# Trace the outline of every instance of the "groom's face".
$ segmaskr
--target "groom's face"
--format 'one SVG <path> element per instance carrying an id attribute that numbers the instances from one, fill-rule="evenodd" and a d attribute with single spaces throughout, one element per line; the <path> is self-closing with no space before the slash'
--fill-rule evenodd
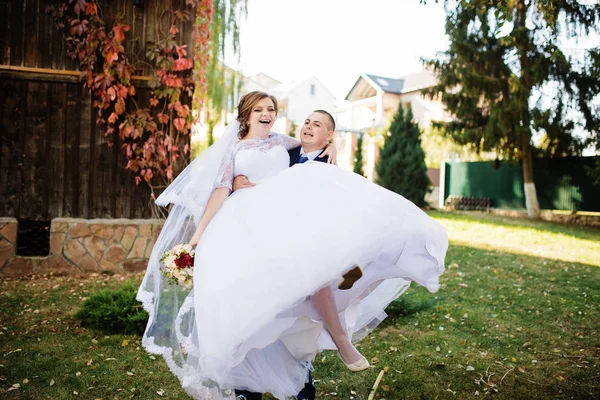
<path id="1" fill-rule="evenodd" d="M 320 113 L 312 112 L 306 119 L 303 126 L 302 126 L 300 138 L 305 151 L 309 148 L 310 151 L 313 151 L 325 148 L 333 136 L 334 132 L 332 129 L 330 121 L 326 115 Z"/>

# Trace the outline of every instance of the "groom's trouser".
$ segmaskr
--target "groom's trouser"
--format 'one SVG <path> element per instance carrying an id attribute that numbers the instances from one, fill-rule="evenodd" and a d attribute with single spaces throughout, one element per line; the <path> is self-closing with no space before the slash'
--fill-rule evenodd
<path id="1" fill-rule="evenodd" d="M 316 396 L 316 390 L 313 384 L 312 373 L 311 375 L 310 370 L 308 377 L 309 379 L 304 388 L 298 393 L 297 398 L 299 400 L 315 400 Z M 243 390 L 235 391 L 236 396 L 242 400 L 262 400 L 262 394 Z"/>

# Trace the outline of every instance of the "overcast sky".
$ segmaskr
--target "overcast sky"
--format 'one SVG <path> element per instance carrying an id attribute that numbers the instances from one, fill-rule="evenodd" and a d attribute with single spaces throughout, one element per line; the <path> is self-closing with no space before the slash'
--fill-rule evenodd
<path id="1" fill-rule="evenodd" d="M 296 81 L 315 76 L 340 100 L 345 96 L 361 73 L 380 75 L 394 78 L 421 70 L 420 57 L 433 57 L 436 51 L 444 50 L 447 46 L 444 30 L 445 13 L 442 5 L 429 0 L 427 5 L 420 4 L 419 0 L 375 0 L 365 1 L 343 0 L 248 0 L 248 17 L 241 25 L 241 62 L 239 68 L 246 76 L 262 72 L 284 82 Z"/>

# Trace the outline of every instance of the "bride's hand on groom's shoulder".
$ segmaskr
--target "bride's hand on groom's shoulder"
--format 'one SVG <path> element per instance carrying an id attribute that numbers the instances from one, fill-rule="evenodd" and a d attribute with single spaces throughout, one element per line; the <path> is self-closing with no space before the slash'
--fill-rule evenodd
<path id="1" fill-rule="evenodd" d="M 319 158 L 328 157 L 327 163 L 335 165 L 337 165 L 337 149 L 334 144 L 329 144 L 325 149 L 323 153 L 319 156 L 318 155 Z"/>

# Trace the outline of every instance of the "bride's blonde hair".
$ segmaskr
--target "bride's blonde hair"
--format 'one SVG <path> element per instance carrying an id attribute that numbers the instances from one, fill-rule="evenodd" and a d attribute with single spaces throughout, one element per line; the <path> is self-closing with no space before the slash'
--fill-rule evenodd
<path id="1" fill-rule="evenodd" d="M 237 120 L 239 121 L 240 125 L 239 131 L 238 135 L 239 139 L 243 139 L 248 133 L 249 125 L 249 120 L 252 110 L 257 103 L 265 98 L 270 98 L 273 102 L 276 115 L 278 112 L 278 104 L 277 99 L 273 96 L 261 91 L 253 91 L 242 96 L 239 102 L 238 107 L 238 115 Z"/>

